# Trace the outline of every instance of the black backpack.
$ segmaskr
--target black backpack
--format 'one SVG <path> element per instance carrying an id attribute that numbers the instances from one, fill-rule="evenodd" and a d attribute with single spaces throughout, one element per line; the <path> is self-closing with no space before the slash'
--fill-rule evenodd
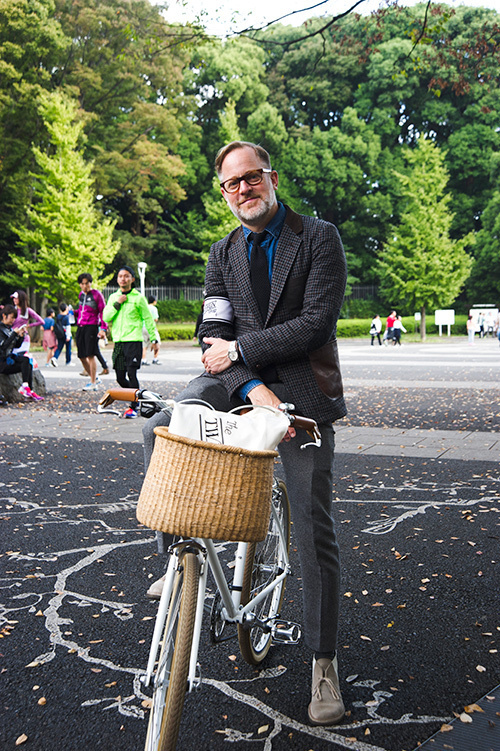
<path id="1" fill-rule="evenodd" d="M 59 316 L 56 317 L 54 324 L 54 332 L 58 341 L 66 341 L 66 333 L 65 328 Z"/>

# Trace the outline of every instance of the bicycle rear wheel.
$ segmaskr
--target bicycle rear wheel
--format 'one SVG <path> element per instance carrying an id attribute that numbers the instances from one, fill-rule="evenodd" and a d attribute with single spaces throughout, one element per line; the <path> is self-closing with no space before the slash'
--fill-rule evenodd
<path id="1" fill-rule="evenodd" d="M 195 553 L 187 552 L 182 554 L 178 571 L 175 578 L 163 638 L 161 653 L 155 676 L 152 703 L 145 749 L 149 751 L 175 751 L 186 693 L 192 640 L 196 613 L 200 568 L 199 562 Z"/>
<path id="2" fill-rule="evenodd" d="M 285 484 L 280 479 L 273 489 L 272 503 L 277 513 L 277 519 L 271 514 L 269 529 L 265 541 L 248 544 L 245 562 L 241 600 L 242 605 L 246 604 L 276 577 L 284 569 L 288 556 L 290 544 L 290 510 L 288 496 Z M 252 665 L 258 665 L 266 656 L 271 645 L 272 637 L 270 632 L 264 630 L 258 624 L 248 629 L 238 624 L 238 640 L 241 653 L 246 662 Z M 255 614 L 262 622 L 278 614 L 282 603 L 285 587 L 285 578 L 258 605 Z M 283 533 L 280 537 L 280 527 Z"/>

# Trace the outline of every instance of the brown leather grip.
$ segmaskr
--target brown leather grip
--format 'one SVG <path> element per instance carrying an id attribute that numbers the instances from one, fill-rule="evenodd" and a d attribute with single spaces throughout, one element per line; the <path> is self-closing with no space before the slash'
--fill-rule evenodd
<path id="1" fill-rule="evenodd" d="M 318 429 L 317 423 L 312 419 L 301 416 L 293 415 L 293 427 L 303 429 L 310 433 L 315 433 Z"/>
<path id="2" fill-rule="evenodd" d="M 100 403 L 107 401 L 108 405 L 112 401 L 136 401 L 137 396 L 139 392 L 138 390 L 131 388 L 111 388 L 113 389 L 108 389 L 101 399 Z"/>

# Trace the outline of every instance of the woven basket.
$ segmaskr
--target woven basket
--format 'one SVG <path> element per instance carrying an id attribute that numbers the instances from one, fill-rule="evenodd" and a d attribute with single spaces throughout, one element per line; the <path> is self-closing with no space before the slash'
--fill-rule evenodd
<path id="1" fill-rule="evenodd" d="M 183 536 L 250 542 L 263 540 L 267 533 L 269 521 L 274 459 L 277 455 L 277 451 L 254 451 L 195 440 L 170 434 L 166 427 L 157 427 L 154 450 L 141 492 L 137 509 L 137 520 L 152 529 Z"/>

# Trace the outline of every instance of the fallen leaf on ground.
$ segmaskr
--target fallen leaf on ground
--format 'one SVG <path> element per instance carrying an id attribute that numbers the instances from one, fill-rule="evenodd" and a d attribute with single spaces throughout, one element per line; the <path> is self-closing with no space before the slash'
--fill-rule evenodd
<path id="1" fill-rule="evenodd" d="M 27 735 L 23 734 L 16 739 L 15 745 L 18 746 L 26 742 L 28 739 Z"/>
<path id="2" fill-rule="evenodd" d="M 473 721 L 471 717 L 466 713 L 464 712 L 460 714 L 459 718 L 461 722 L 466 723 L 472 723 Z"/>
<path id="3" fill-rule="evenodd" d="M 474 712 L 484 712 L 484 711 L 478 704 L 474 703 L 475 704 L 468 705 L 464 707 L 464 711 L 469 714 L 471 714 Z"/>

